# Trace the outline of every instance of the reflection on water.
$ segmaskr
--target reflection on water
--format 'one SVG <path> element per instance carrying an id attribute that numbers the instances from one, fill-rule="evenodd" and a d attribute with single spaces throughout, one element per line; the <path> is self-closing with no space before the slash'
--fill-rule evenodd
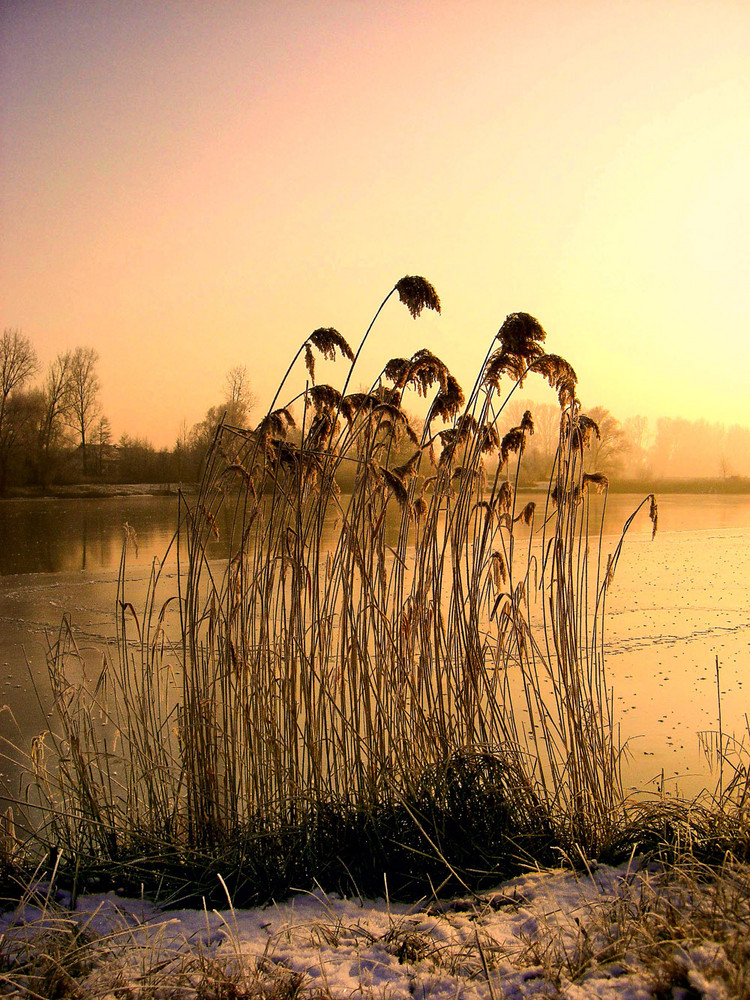
<path id="1" fill-rule="evenodd" d="M 704 772 L 695 732 L 716 727 L 717 703 L 714 657 L 719 655 L 725 731 L 742 729 L 750 680 L 750 497 L 702 496 L 659 497 L 659 532 L 653 544 L 646 507 L 634 522 L 620 562 L 608 606 L 607 657 L 623 737 L 632 740 L 628 782 L 639 785 L 657 776 Z M 63 612 L 71 612 L 78 643 L 98 659 L 102 644 L 113 635 L 116 580 L 126 522 L 136 530 L 139 551 L 127 557 L 128 598 L 137 608 L 143 604 L 153 559 L 162 557 L 175 531 L 178 503 L 175 497 L 129 497 L 113 499 L 0 501 L 0 705 L 9 705 L 23 738 L 30 738 L 43 724 L 29 674 L 41 682 L 45 675 L 45 632 L 58 629 Z M 604 557 L 612 550 L 623 523 L 641 498 L 619 495 L 607 500 Z M 211 543 L 211 556 L 221 557 L 230 523 L 220 523 L 220 541 Z M 14 737 L 15 726 L 7 709 L 0 718 L 0 735 Z M 165 588 L 174 590 L 176 567 L 172 558 L 165 566 Z M 542 512 L 545 497 L 533 496 Z"/>
<path id="2" fill-rule="evenodd" d="M 136 532 L 139 548 L 146 557 L 161 556 L 167 548 L 175 528 L 178 506 L 177 497 L 145 497 L 57 500 L 53 499 L 0 501 L 0 576 L 31 573 L 60 573 L 115 568 L 119 563 L 124 537 L 124 523 L 130 524 Z"/>
<path id="3" fill-rule="evenodd" d="M 174 534 L 178 513 L 178 497 L 131 496 L 100 499 L 80 499 L 0 500 L 0 576 L 40 573 L 50 574 L 116 569 L 119 565 L 125 533 L 124 524 L 129 524 L 136 533 L 139 560 L 149 563 L 153 558 L 162 558 Z M 700 495 L 694 496 L 673 495 L 659 498 L 659 532 L 703 530 L 709 528 L 750 527 L 750 497 Z M 623 524 L 641 500 L 640 495 L 610 495 L 606 502 L 605 535 L 619 534 Z M 228 535 L 230 512 L 228 508 L 222 512 L 219 541 L 209 540 L 209 554 L 217 558 L 224 554 L 224 538 Z M 650 534 L 651 526 L 645 506 L 631 528 L 631 534 Z M 605 499 L 594 495 L 590 531 L 597 533 Z M 544 511 L 546 495 L 538 491 L 519 494 L 519 503 L 534 499 L 540 513 Z"/>

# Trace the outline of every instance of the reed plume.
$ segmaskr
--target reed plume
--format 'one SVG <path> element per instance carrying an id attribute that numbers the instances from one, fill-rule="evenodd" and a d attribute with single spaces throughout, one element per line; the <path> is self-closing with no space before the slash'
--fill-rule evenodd
<path id="1" fill-rule="evenodd" d="M 331 327 L 315 329 L 310 336 L 308 342 L 319 350 L 324 358 L 331 361 L 335 360 L 337 350 L 346 358 L 353 362 L 354 355 L 346 340 L 338 331 Z"/>
<path id="2" fill-rule="evenodd" d="M 297 436 L 291 409 L 275 405 L 252 432 L 226 427 L 209 454 L 196 504 L 182 503 L 178 582 L 179 634 L 167 644 L 156 603 L 157 577 L 135 635 L 130 611 L 120 610 L 117 655 L 106 669 L 118 686 L 114 704 L 104 705 L 104 686 L 71 701 L 64 668 L 77 654 L 63 635 L 51 662 L 62 725 L 59 747 L 81 746 L 76 773 L 62 750 L 59 780 L 68 809 L 49 808 L 49 836 L 111 856 L 151 843 L 212 858 L 226 844 L 282 837 L 291 830 L 311 839 L 327 818 L 400 816 L 395 842 L 405 836 L 403 802 L 427 822 L 446 774 L 474 774 L 480 789 L 489 769 L 506 777 L 492 816 L 509 809 L 503 844 L 544 830 L 561 845 L 595 851 L 612 834 L 620 795 L 619 756 L 603 659 L 602 617 L 608 574 L 588 571 L 589 485 L 607 490 L 604 476 L 583 473 L 582 449 L 599 428 L 578 410 L 573 369 L 557 355 L 544 354 L 545 331 L 528 313 L 511 313 L 500 328 L 468 399 L 446 364 L 427 349 L 389 361 L 368 391 L 347 394 L 351 367 L 341 390 L 314 381 L 313 347 L 327 360 L 356 357 L 336 330 L 319 327 L 303 344 L 310 383 L 300 392 L 304 416 Z M 535 429 L 530 411 L 501 438 L 496 423 L 508 397 L 526 377 L 545 378 L 563 405 L 558 452 L 538 533 L 533 500 L 521 506 L 517 487 L 526 439 Z M 116 724 L 125 754 L 117 796 L 110 793 L 110 751 L 82 720 L 93 704 Z M 405 277 L 394 288 L 414 318 L 425 308 L 441 310 L 436 291 L 424 278 Z M 421 439 L 413 430 L 403 405 L 406 392 L 432 397 Z M 208 542 L 220 525 L 229 550 L 225 565 L 208 558 Z M 407 864 L 425 847 L 417 834 Z M 429 466 L 433 444 L 441 445 L 437 466 Z M 519 456 L 514 475 L 506 470 L 511 454 Z M 452 424 L 431 434 L 433 419 Z M 503 395 L 500 375 L 512 379 Z M 126 606 L 124 576 L 118 598 Z M 92 774 L 106 776 L 92 789 Z"/>
<path id="3" fill-rule="evenodd" d="M 405 276 L 396 283 L 395 288 L 399 295 L 400 300 L 406 305 L 413 318 L 417 318 L 425 307 L 440 313 L 441 309 L 440 299 L 435 289 L 429 281 L 419 276 Z"/>

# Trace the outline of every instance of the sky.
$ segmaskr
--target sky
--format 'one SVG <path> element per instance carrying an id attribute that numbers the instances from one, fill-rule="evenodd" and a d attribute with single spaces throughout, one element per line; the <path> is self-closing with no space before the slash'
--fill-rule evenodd
<path id="1" fill-rule="evenodd" d="M 387 360 L 429 346 L 468 389 L 504 316 L 517 310 L 534 314 L 548 331 L 547 348 L 574 364 L 584 405 L 603 405 L 622 418 L 642 413 L 750 425 L 748 317 L 750 310 L 750 3 L 727 0 L 377 0 L 0 0 L 0 323 L 30 337 L 44 366 L 64 349 L 92 345 L 100 354 L 101 401 L 116 440 L 124 432 L 166 447 L 223 398 L 227 370 L 246 364 L 261 415 L 299 344 L 317 327 L 334 326 L 356 347 L 384 296 L 404 274 L 421 274 L 436 286 L 444 311 L 413 320 L 395 297 L 384 309 L 358 363 L 352 385 L 370 384 Z M 280 396 L 283 402 L 305 387 L 301 362 Z M 346 370 L 328 363 L 317 378 L 340 385 Z M 552 403 L 552 390 L 528 383 L 525 391 Z"/>

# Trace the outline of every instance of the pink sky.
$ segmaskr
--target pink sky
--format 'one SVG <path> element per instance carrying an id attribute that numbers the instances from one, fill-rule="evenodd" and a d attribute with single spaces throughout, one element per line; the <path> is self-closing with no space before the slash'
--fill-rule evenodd
<path id="1" fill-rule="evenodd" d="M 386 291 L 405 273 L 423 274 L 437 286 L 444 313 L 412 320 L 397 302 L 386 309 L 354 382 L 369 382 L 388 358 L 429 346 L 468 384 L 505 314 L 523 309 L 536 315 L 548 331 L 550 349 L 567 357 L 579 372 L 581 398 L 625 417 L 639 412 L 749 424 L 750 198 L 750 5 L 738 2 L 433 0 L 429 2 L 252 2 L 197 0 L 0 0 L 0 322 L 28 334 L 45 364 L 64 349 L 87 344 L 99 350 L 103 405 L 116 437 L 127 431 L 166 445 L 221 398 L 226 370 L 246 363 L 262 407 L 300 341 L 317 326 L 334 326 L 356 343 Z"/>

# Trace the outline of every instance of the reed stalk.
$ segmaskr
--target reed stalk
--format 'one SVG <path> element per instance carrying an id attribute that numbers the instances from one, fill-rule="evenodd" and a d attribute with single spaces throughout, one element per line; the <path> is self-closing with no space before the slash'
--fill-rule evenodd
<path id="1" fill-rule="evenodd" d="M 330 359 L 337 349 L 354 364 L 358 358 L 337 331 L 320 329 L 303 344 L 308 371 L 299 430 L 289 406 L 272 409 L 253 431 L 221 425 L 208 455 L 196 503 L 183 502 L 176 540 L 179 566 L 177 592 L 162 601 L 158 569 L 141 612 L 127 602 L 124 561 L 118 598 L 118 639 L 94 685 L 71 685 L 70 670 L 81 658 L 64 626 L 49 658 L 60 728 L 49 763 L 36 774 L 49 837 L 89 855 L 116 858 L 141 843 L 144 850 L 215 850 L 241 836 L 297 830 L 330 812 L 375 814 L 427 808 L 455 816 L 492 800 L 509 833 L 548 830 L 565 848 L 596 852 L 614 835 L 622 814 L 621 759 L 602 649 L 606 595 L 622 541 L 606 570 L 600 543 L 591 547 L 591 489 L 607 489 L 604 477 L 584 473 L 587 440 L 597 427 L 581 412 L 572 366 L 542 348 L 546 334 L 534 318 L 517 312 L 506 319 L 484 358 L 468 401 L 445 364 L 427 350 L 389 361 L 368 392 L 348 393 L 351 367 L 342 390 L 314 383 L 313 348 Z M 502 434 L 504 406 L 519 384 L 533 377 L 547 379 L 560 401 L 560 439 L 543 515 L 518 494 L 524 447 L 534 425 L 531 414 Z M 413 315 L 440 304 L 429 282 L 409 276 L 394 287 Z M 421 436 L 412 428 L 403 403 L 410 392 L 432 397 Z M 223 564 L 207 557 L 208 540 L 226 529 L 228 554 Z M 179 607 L 179 628 L 169 628 L 171 602 Z M 106 727 L 91 724 L 98 712 Z"/>

